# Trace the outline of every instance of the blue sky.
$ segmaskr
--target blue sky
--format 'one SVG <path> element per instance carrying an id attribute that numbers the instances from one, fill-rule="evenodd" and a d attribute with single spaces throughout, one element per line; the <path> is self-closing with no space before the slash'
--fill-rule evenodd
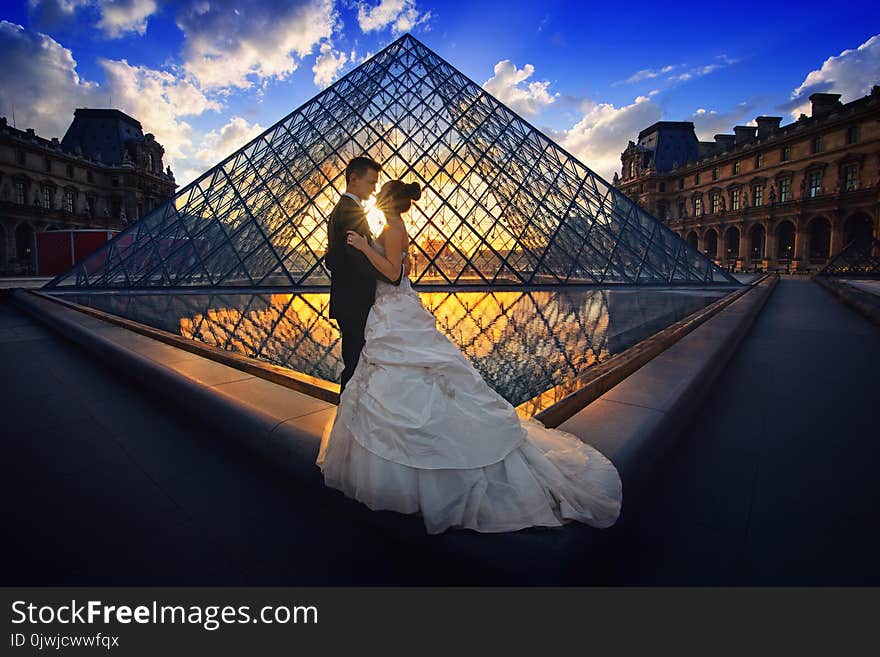
<path id="1" fill-rule="evenodd" d="M 756 10 L 747 5 L 681 1 L 676 3 L 625 3 L 402 0 L 189 0 L 20 0 L 4 3 L 0 25 L 0 114 L 11 117 L 14 102 L 17 127 L 34 127 L 40 135 L 62 137 L 76 107 L 117 107 L 134 116 L 166 146 L 166 159 L 183 185 L 407 30 L 570 150 L 601 175 L 611 178 L 627 141 L 656 120 L 693 120 L 702 139 L 765 115 L 782 115 L 786 124 L 804 110 L 806 97 L 814 91 L 838 91 L 846 102 L 865 94 L 880 78 L 880 11 L 869 1 L 779 3 Z"/>

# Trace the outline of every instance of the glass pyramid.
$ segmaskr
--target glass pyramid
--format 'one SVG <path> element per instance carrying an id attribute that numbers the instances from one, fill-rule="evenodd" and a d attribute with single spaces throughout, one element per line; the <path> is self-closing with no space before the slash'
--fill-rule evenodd
<path id="1" fill-rule="evenodd" d="M 828 263 L 817 275 L 824 276 L 834 276 L 864 278 L 880 278 L 880 256 L 874 254 L 880 254 L 880 239 L 870 241 L 853 241 Z"/>
<path id="2" fill-rule="evenodd" d="M 415 284 L 432 285 L 687 284 L 738 283 L 661 223 L 421 43 L 407 33 L 183 189 L 171 199 L 47 285 L 83 288 L 306 287 L 330 285 L 323 259 L 327 241 L 326 218 L 344 190 L 344 167 L 353 156 L 366 155 L 383 164 L 384 176 L 418 181 L 423 187 L 423 198 L 407 216 L 413 263 L 411 278 Z"/>

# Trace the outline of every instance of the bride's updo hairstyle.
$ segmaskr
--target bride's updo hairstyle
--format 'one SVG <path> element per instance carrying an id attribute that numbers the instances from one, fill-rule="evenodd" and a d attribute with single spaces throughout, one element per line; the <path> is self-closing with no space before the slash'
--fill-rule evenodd
<path id="1" fill-rule="evenodd" d="M 405 183 L 401 180 L 390 180 L 384 184 L 377 196 L 376 207 L 383 211 L 405 212 L 410 208 L 411 202 L 419 200 L 421 196 L 421 188 L 418 182 Z"/>

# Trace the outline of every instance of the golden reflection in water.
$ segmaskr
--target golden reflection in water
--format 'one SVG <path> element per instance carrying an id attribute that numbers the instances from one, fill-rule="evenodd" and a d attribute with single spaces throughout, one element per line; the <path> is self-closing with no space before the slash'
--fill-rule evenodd
<path id="1" fill-rule="evenodd" d="M 478 291 L 472 292 L 423 292 L 420 297 L 426 309 L 435 316 L 438 328 L 465 353 L 488 382 L 510 399 L 529 399 L 544 391 L 551 392 L 554 399 L 561 394 L 560 385 L 575 381 L 579 373 L 608 355 L 608 315 L 605 293 L 571 296 L 559 291 Z M 251 357 L 260 358 L 321 378 L 337 380 L 342 367 L 337 326 L 328 316 L 329 293 L 256 295 L 243 309 L 229 305 L 215 308 L 179 319 L 180 335 Z M 521 405 L 519 412 L 532 415 L 548 405 L 540 396 Z"/>

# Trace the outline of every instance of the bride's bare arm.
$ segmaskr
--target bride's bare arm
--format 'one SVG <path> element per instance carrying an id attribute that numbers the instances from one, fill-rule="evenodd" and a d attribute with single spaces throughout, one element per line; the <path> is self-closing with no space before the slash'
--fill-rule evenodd
<path id="1" fill-rule="evenodd" d="M 370 246 L 366 238 L 350 230 L 347 235 L 347 243 L 363 252 L 375 268 L 391 280 L 398 280 L 401 271 L 403 244 L 406 235 L 404 231 L 396 227 L 389 227 L 385 234 L 384 244 L 387 256 L 384 256 Z"/>

